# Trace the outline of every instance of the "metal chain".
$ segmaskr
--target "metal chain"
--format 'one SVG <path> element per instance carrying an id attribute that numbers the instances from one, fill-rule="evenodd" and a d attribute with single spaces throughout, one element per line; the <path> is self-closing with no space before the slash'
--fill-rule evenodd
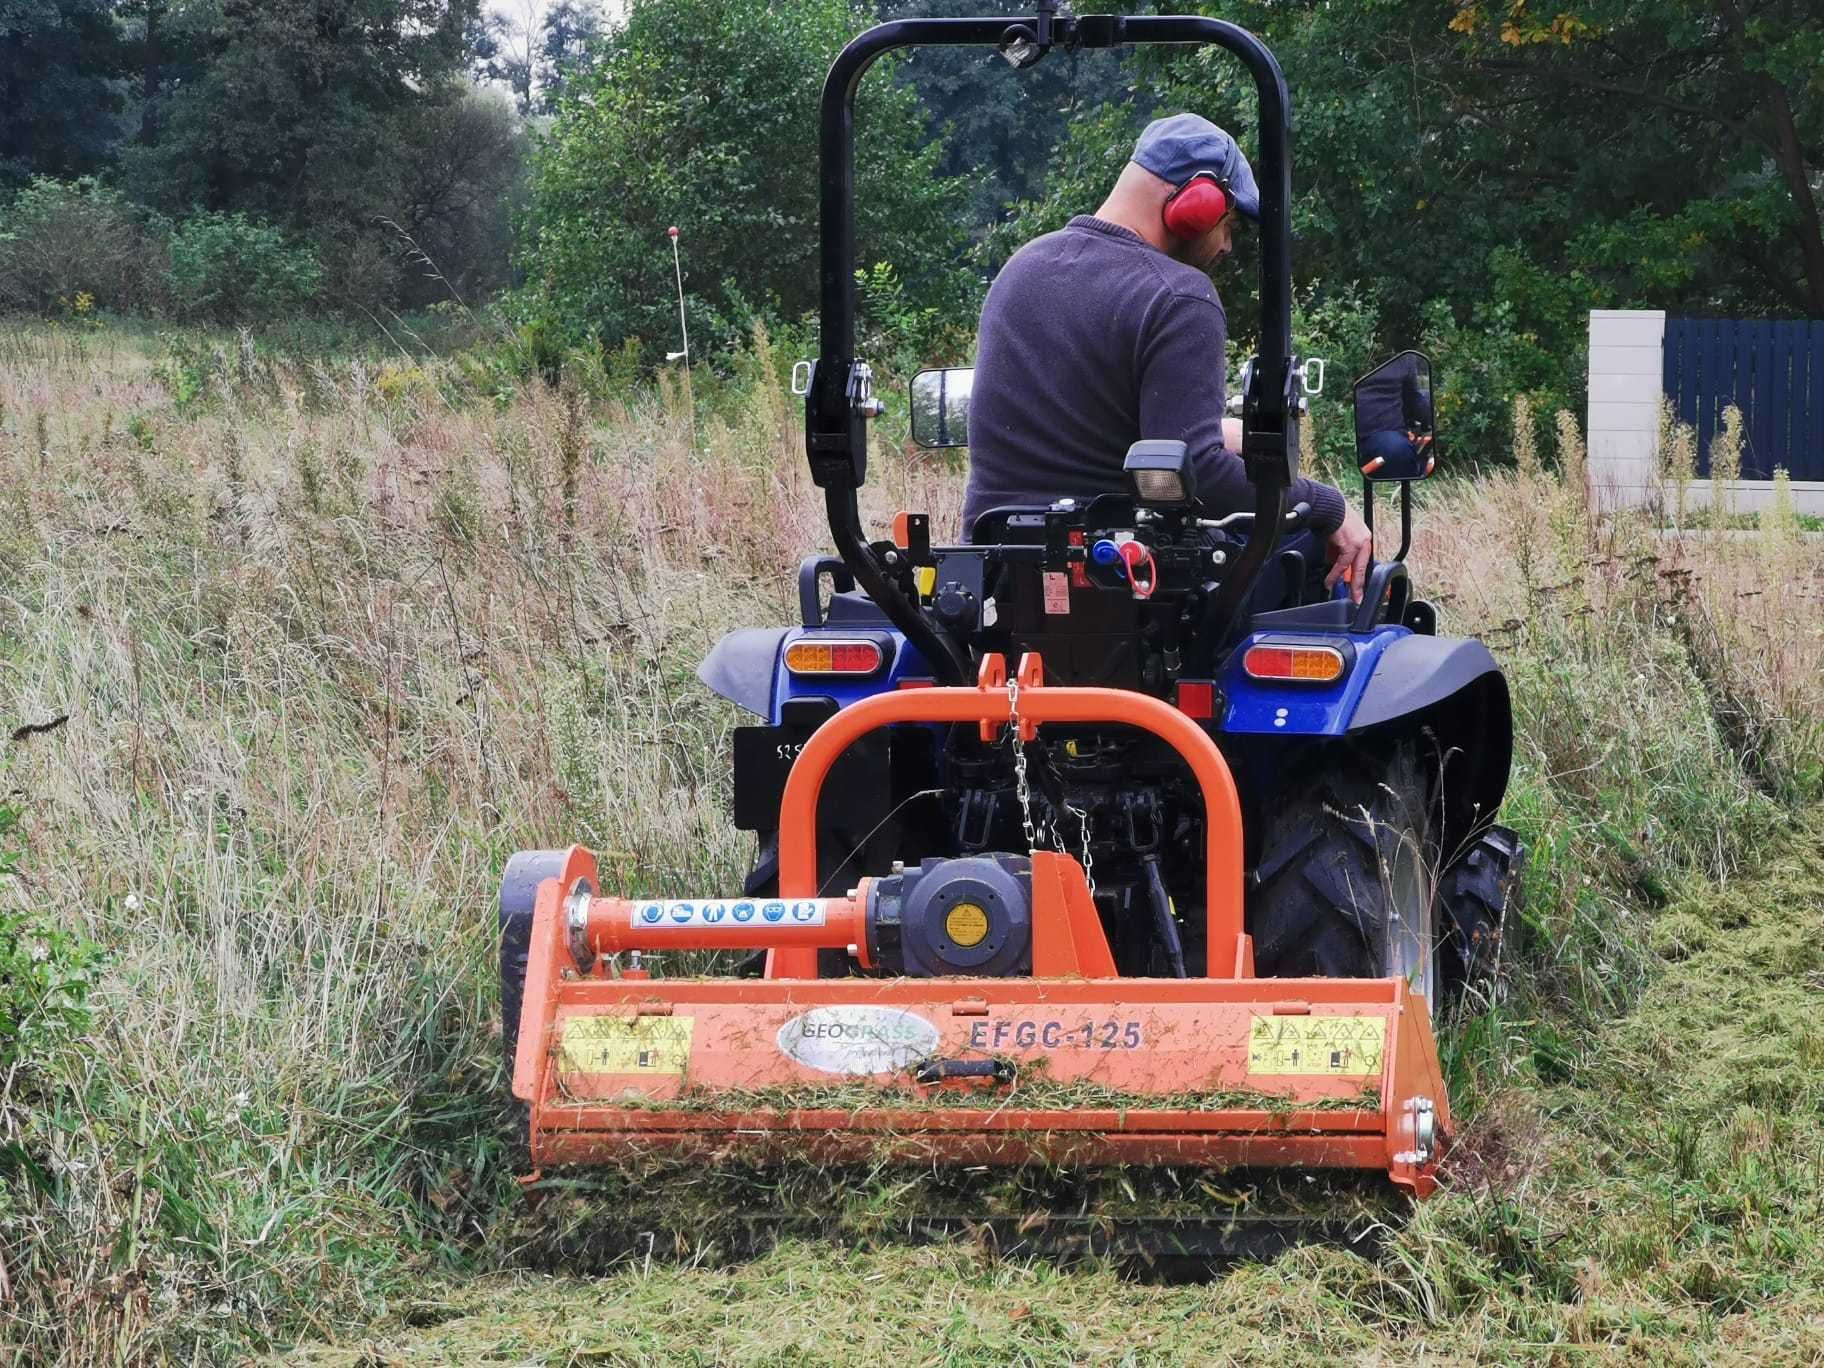
<path id="1" fill-rule="evenodd" d="M 1009 675 L 1007 681 L 1010 712 L 1010 728 L 1014 759 L 1016 784 L 1016 798 L 1019 805 L 1025 839 L 1030 854 L 1037 850 L 1038 835 L 1032 815 L 1030 786 L 1027 771 L 1027 756 L 1021 735 L 1018 708 L 1019 689 L 1017 676 Z"/>
<path id="2" fill-rule="evenodd" d="M 1020 732 L 1018 676 L 1010 675 L 1007 680 L 1010 714 L 1009 720 L 1015 768 L 1016 795 L 1029 854 L 1036 853 L 1039 842 L 1039 831 L 1032 814 L 1032 798 L 1028 774 L 1028 757 Z M 1085 811 L 1065 803 L 1064 808 L 1078 819 L 1081 842 L 1081 861 L 1090 894 L 1094 897 L 1093 859 L 1090 847 L 1090 821 Z M 1068 854 L 1054 811 L 1048 823 L 1051 847 L 1060 853 Z"/>
<path id="3" fill-rule="evenodd" d="M 1088 812 L 1066 803 L 1066 810 L 1078 819 L 1081 849 L 1081 862 L 1089 892 L 1093 899 L 1096 889 L 1093 873 L 1093 859 L 1091 851 L 1090 820 Z M 1059 840 L 1059 850 L 1064 848 Z"/>

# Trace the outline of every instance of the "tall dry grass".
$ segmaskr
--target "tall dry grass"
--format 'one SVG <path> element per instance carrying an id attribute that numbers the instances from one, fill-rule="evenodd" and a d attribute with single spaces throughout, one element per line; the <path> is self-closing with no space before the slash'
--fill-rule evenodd
<path id="1" fill-rule="evenodd" d="M 47 1186 L 13 1183 L 0 1214 L 0 1252 L 13 1296 L 0 1309 L 0 1343 L 69 1363 L 158 1356 L 220 1358 L 367 1317 L 409 1296 L 425 1271 L 511 1259 L 489 1236 L 510 1193 L 496 1143 L 492 895 L 509 851 L 579 839 L 600 850 L 609 879 L 654 894 L 733 884 L 751 852 L 727 821 L 727 732 L 738 718 L 693 681 L 693 665 L 726 628 L 787 618 L 796 559 L 826 544 L 792 403 L 758 351 L 737 401 L 690 416 L 673 386 L 602 400 L 532 382 L 498 403 L 471 395 L 442 363 L 277 361 L 243 338 L 172 348 L 17 330 L 0 333 L 0 721 L 69 721 L 6 746 L 0 784 L 25 809 L 23 873 L 0 896 L 80 926 L 108 955 L 88 1048 L 69 1054 L 30 1106 L 0 1090 L 0 1139 L 43 1156 Z M 1605 1011 L 1643 976 L 1640 911 L 1673 879 L 1736 869 L 1791 795 L 1818 789 L 1820 642 L 1816 560 L 1787 542 L 1730 547 L 1662 542 L 1636 523 L 1603 523 L 1535 458 L 1521 474 L 1428 492 L 1413 562 L 1455 631 L 1485 635 L 1511 672 L 1520 733 L 1510 813 L 1538 852 L 1520 968 L 1553 1003 Z M 902 506 L 956 525 L 961 477 L 940 460 L 877 452 L 866 512 L 877 527 Z M 1507 1066 L 1499 1032 L 1465 1028 L 1451 1049 L 1471 1092 Z"/>

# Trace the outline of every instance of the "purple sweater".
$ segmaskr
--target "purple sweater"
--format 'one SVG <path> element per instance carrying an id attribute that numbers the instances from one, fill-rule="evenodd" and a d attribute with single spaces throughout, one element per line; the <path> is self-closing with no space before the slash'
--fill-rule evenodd
<path id="1" fill-rule="evenodd" d="M 980 513 L 1001 504 L 1045 504 L 1061 496 L 1085 499 L 1126 487 L 1121 463 L 1136 439 L 1181 439 L 1188 444 L 1200 500 L 1218 515 L 1254 507 L 1242 459 L 1221 444 L 1225 389 L 1226 315 L 1207 274 L 1165 255 L 1128 230 L 1090 216 L 1077 216 L 1065 228 L 1029 242 L 1007 262 L 990 289 L 982 314 L 969 418 L 970 470 L 964 503 L 964 538 Z M 1324 537 L 1341 525 L 1344 497 L 1331 487 L 1299 479 L 1288 500 L 1311 503 L 1313 531 Z"/>

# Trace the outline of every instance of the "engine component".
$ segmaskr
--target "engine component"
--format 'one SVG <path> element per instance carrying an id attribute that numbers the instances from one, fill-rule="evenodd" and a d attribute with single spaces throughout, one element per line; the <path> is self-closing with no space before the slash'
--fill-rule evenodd
<path id="1" fill-rule="evenodd" d="M 951 975 L 1005 976 L 1030 974 L 1032 958 L 1031 874 L 1029 858 L 1007 854 L 989 854 L 975 857 L 931 860 L 870 882 L 866 915 L 871 958 L 889 973 L 920 977 Z"/>

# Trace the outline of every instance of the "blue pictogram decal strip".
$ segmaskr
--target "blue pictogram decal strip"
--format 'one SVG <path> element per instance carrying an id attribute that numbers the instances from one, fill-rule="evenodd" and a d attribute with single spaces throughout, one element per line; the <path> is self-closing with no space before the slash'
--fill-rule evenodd
<path id="1" fill-rule="evenodd" d="M 826 924 L 829 899 L 712 899 L 708 900 L 637 900 L 629 904 L 630 926 L 652 931 L 697 929 L 735 925 L 777 925 L 820 926 Z"/>

